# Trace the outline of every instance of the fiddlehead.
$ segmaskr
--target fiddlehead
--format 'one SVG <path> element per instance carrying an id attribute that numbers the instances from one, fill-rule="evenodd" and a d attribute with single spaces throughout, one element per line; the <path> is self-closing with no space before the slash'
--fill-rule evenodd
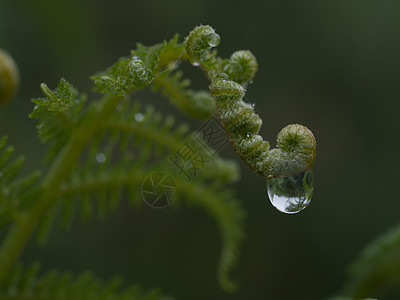
<path id="1" fill-rule="evenodd" d="M 211 81 L 210 91 L 216 102 L 217 114 L 235 149 L 246 163 L 257 173 L 267 179 L 268 191 L 272 204 L 281 211 L 288 213 L 296 213 L 305 208 L 311 200 L 313 189 L 312 168 L 316 153 L 316 141 L 311 131 L 304 126 L 296 124 L 288 125 L 280 131 L 277 137 L 277 149 L 270 149 L 269 143 L 262 138 L 258 133 L 262 123 L 261 117 L 256 114 L 252 105 L 242 100 L 245 94 L 245 87 L 253 78 L 257 70 L 257 61 L 250 51 L 238 51 L 233 54 L 229 61 L 214 60 L 218 63 L 211 64 L 200 64 L 207 71 Z M 187 37 L 185 42 L 186 52 L 192 61 L 203 61 L 212 45 L 207 42 L 210 36 L 217 35 L 209 26 L 199 26 Z"/>
<path id="2" fill-rule="evenodd" d="M 176 62 L 180 59 L 183 60 L 189 58 L 185 55 L 184 45 L 178 42 L 177 34 L 173 39 L 153 46 L 145 46 L 141 44 L 137 44 L 137 49 L 133 50 L 130 57 L 124 57 L 106 70 L 91 77 L 97 87 L 94 88 L 102 93 L 120 96 L 127 96 L 130 92 L 143 89 L 152 84 L 152 90 L 161 92 L 166 97 L 183 112 L 194 118 L 201 119 L 206 119 L 215 114 L 215 101 L 210 95 L 208 91 L 194 91 L 190 89 L 190 80 L 186 79 L 182 79 L 182 71 L 175 72 L 177 68 Z"/>
<path id="3" fill-rule="evenodd" d="M 191 61 L 194 65 L 198 65 L 208 63 L 210 63 L 212 56 L 207 50 L 217 46 L 220 41 L 220 37 L 214 30 L 211 26 L 199 26 L 192 30 L 189 34 L 185 41 L 185 49 L 188 56 Z"/>
<path id="4" fill-rule="evenodd" d="M 128 63 L 129 76 L 132 81 L 134 86 L 138 88 L 143 88 L 149 85 L 152 81 L 154 77 L 152 71 L 148 68 L 147 68 L 145 64 L 142 60 L 134 58 Z"/>
<path id="5" fill-rule="evenodd" d="M 91 77 L 94 81 L 96 85 L 96 89 L 102 93 L 107 93 L 118 96 L 125 96 L 132 91 L 142 89 L 149 85 L 152 81 L 154 77 L 152 70 L 146 66 L 144 62 L 136 57 L 130 58 L 122 58 L 116 63 L 105 71 L 97 74 Z"/>
<path id="6" fill-rule="evenodd" d="M 246 50 L 241 50 L 233 53 L 228 61 L 224 65 L 224 70 L 229 76 L 232 80 L 243 85 L 246 84 L 253 79 L 258 68 L 258 64 L 256 59 L 254 55 L 250 51 Z"/>

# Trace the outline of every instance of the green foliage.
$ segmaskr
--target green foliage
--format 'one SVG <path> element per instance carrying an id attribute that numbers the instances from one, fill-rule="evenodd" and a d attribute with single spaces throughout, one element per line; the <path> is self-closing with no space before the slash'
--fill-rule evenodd
<path id="1" fill-rule="evenodd" d="M 171 116 L 164 116 L 152 108 L 130 99 L 131 93 L 148 87 L 168 98 L 172 104 L 192 118 L 205 119 L 217 114 L 234 147 L 249 166 L 267 179 L 310 169 L 315 158 L 316 142 L 312 133 L 305 127 L 297 124 L 286 126 L 277 136 L 278 148 L 271 150 L 268 142 L 258 135 L 262 122 L 251 104 L 242 101 L 248 85 L 254 77 L 258 67 L 257 60 L 249 50 L 235 51 L 229 59 L 221 59 L 211 49 L 219 44 L 220 38 L 210 26 L 198 26 L 180 43 L 177 34 L 173 39 L 151 46 L 138 45 L 128 57 L 121 58 L 109 68 L 92 76 L 96 91 L 105 94 L 100 100 L 90 102 L 68 82 L 63 77 L 53 91 L 45 84 L 40 84 L 45 97 L 33 99 L 35 106 L 29 117 L 37 119 L 38 135 L 42 142 L 48 144 L 47 159 L 48 169 L 41 175 L 37 170 L 28 176 L 17 177 L 25 159 L 21 156 L 14 159 L 12 146 L 7 146 L 7 137 L 0 138 L 0 226 L 9 230 L 0 248 L 0 299 L 170 299 L 155 291 L 144 293 L 136 286 L 123 287 L 121 278 L 117 277 L 109 282 L 104 282 L 88 271 L 75 277 L 71 273 L 52 271 L 40 275 L 38 263 L 24 270 L 16 261 L 28 239 L 34 232 L 41 243 L 45 242 L 56 215 L 60 215 L 61 226 L 68 229 L 73 220 L 75 208 L 79 211 L 82 219 L 89 221 L 95 217 L 104 218 L 118 208 L 125 195 L 134 208 L 142 203 L 139 192 L 144 179 L 152 173 L 163 172 L 173 175 L 179 190 L 176 206 L 185 201 L 190 205 L 204 209 L 216 222 L 222 236 L 222 246 L 218 270 L 218 277 L 222 288 L 231 292 L 237 286 L 228 276 L 235 265 L 243 235 L 243 221 L 245 214 L 228 184 L 239 180 L 237 163 L 215 156 L 193 180 L 187 181 L 167 159 L 192 137 L 185 124 L 177 125 Z M 357 299 L 378 293 L 383 286 L 399 287 L 400 251 L 400 229 L 398 227 L 369 246 L 351 268 L 349 279 L 340 297 L 334 299 Z M 182 61 L 188 61 L 204 70 L 211 81 L 210 91 L 192 91 L 189 81 L 178 68 Z M 207 149 L 201 149 L 199 154 L 210 158 Z"/>
<path id="2" fill-rule="evenodd" d="M 209 48 L 219 45 L 219 37 L 210 26 L 199 26 L 194 29 L 185 40 L 185 48 L 190 60 L 198 64 L 208 73 L 211 83 L 210 88 L 211 94 L 216 101 L 217 113 L 235 149 L 249 166 L 256 172 L 269 180 L 275 177 L 280 177 L 301 172 L 312 168 L 316 152 L 316 141 L 311 131 L 302 125 L 290 125 L 281 130 L 278 136 L 278 149 L 269 150 L 269 144 L 258 133 L 263 120 L 256 114 L 252 106 L 243 102 L 245 91 L 244 87 L 253 79 L 258 67 L 255 57 L 248 51 L 236 51 L 229 60 L 216 59 L 209 54 Z"/>
<path id="3" fill-rule="evenodd" d="M 254 111 L 253 105 L 243 102 L 244 90 L 241 85 L 229 79 L 225 76 L 218 76 L 210 86 L 211 93 L 217 102 L 218 114 L 222 124 L 226 129 L 235 148 L 250 167 L 268 180 L 275 177 L 279 177 L 297 173 L 312 168 L 316 153 L 316 141 L 311 131 L 305 127 L 297 124 L 288 125 L 279 132 L 277 138 L 278 148 L 270 150 L 269 146 L 269 142 L 265 141 L 258 133 L 262 123 L 261 119 Z"/>
<path id="4" fill-rule="evenodd" d="M 215 103 L 208 92 L 202 91 L 195 92 L 189 88 L 190 84 L 190 79 L 182 79 L 182 72 L 176 72 L 178 59 L 187 59 L 183 45 L 178 42 L 177 34 L 173 39 L 153 46 L 145 46 L 141 44 L 137 44 L 137 49 L 132 51 L 130 57 L 126 58 L 122 58 L 116 63 L 105 71 L 97 74 L 91 77 L 96 86 L 96 90 L 101 92 L 119 96 L 124 96 L 132 91 L 142 89 L 154 82 L 153 91 L 159 91 L 181 110 L 190 116 L 199 119 L 205 119 L 211 117 L 215 112 Z"/>
<path id="5" fill-rule="evenodd" d="M 238 179 L 237 167 L 233 163 L 216 157 L 212 166 L 208 165 L 189 183 L 168 160 L 169 155 L 177 152 L 181 146 L 192 138 L 186 134 L 186 127 L 174 126 L 174 118 L 162 116 L 151 108 L 129 100 L 130 93 L 152 85 L 152 91 L 159 91 L 181 110 L 191 117 L 203 119 L 212 116 L 216 110 L 236 149 L 251 167 L 270 173 L 272 163 L 280 158 L 269 154 L 269 144 L 256 134 L 261 126 L 261 119 L 255 114 L 252 105 L 241 102 L 245 92 L 244 87 L 253 77 L 257 69 L 257 61 L 249 51 L 237 51 L 227 60 L 218 58 L 215 51 L 208 51 L 219 43 L 219 37 L 210 26 L 199 26 L 192 31 L 182 44 L 177 37 L 153 46 L 138 45 L 129 57 L 120 58 L 114 65 L 91 77 L 98 91 L 106 94 L 101 100 L 89 103 L 66 79 L 61 79 L 58 86 L 52 90 L 42 83 L 41 88 L 46 97 L 33 99 L 35 106 L 30 116 L 38 120 L 37 126 L 40 139 L 50 146 L 47 154 L 48 170 L 40 181 L 35 181 L 36 175 L 19 181 L 12 180 L 23 161 L 19 159 L 3 170 L 5 180 L 1 187 L 4 211 L 0 212 L 4 224 L 11 222 L 12 226 L 0 252 L 0 284 L 8 275 L 10 269 L 28 238 L 36 227 L 39 242 L 45 241 L 55 215 L 60 213 L 62 225 L 67 229 L 72 221 L 74 208 L 78 206 L 82 219 L 89 220 L 96 214 L 101 218 L 118 208 L 123 195 L 128 195 L 131 204 L 135 206 L 141 203 L 138 193 L 144 180 L 149 174 L 160 171 L 174 175 L 180 191 L 180 201 L 184 200 L 206 210 L 216 220 L 222 235 L 222 250 L 218 273 L 221 286 L 228 291 L 236 287 L 229 278 L 229 273 L 236 261 L 239 245 L 243 237 L 242 224 L 244 214 L 238 202 L 226 185 Z M 177 70 L 178 62 L 187 60 L 202 67 L 210 77 L 212 98 L 209 92 L 190 90 L 190 82 Z M 288 135 L 291 145 L 304 140 L 304 130 Z M 200 155 L 212 159 L 207 149 L 198 150 Z M 8 161 L 11 151 L 9 147 L 3 153 L 4 161 Z M 298 154 L 304 153 L 296 146 L 288 149 Z M 268 169 L 263 165 L 256 165 L 266 157 Z M 298 156 L 290 156 L 293 161 Z"/>
<path id="6" fill-rule="evenodd" d="M 170 300 L 174 298 L 163 296 L 159 291 L 155 290 L 147 292 L 143 292 L 139 286 L 129 286 L 123 287 L 123 282 L 122 278 L 117 276 L 108 282 L 104 282 L 96 277 L 90 272 L 86 272 L 82 274 L 75 276 L 70 272 L 61 273 L 57 271 L 51 271 L 39 276 L 40 267 L 38 263 L 34 263 L 25 270 L 19 264 L 14 268 L 5 282 L 4 286 L 8 288 L 0 289 L 0 299 L 31 299 L 74 300 L 78 299 L 93 300 Z"/>
<path id="7" fill-rule="evenodd" d="M 134 90 L 138 90 L 143 88 L 150 84 L 153 79 L 153 73 L 145 64 L 142 60 L 134 58 L 121 58 L 119 61 L 105 71 L 92 76 L 92 79 L 96 85 L 96 89 L 100 92 L 118 96 L 125 96 Z"/>
<path id="8" fill-rule="evenodd" d="M 44 83 L 41 84 L 41 88 L 46 97 L 33 99 L 32 100 L 35 104 L 33 111 L 28 117 L 38 119 L 37 128 L 39 137 L 43 143 L 50 143 L 50 148 L 47 154 L 48 161 L 56 155 L 68 140 L 71 131 L 75 130 L 78 125 L 81 114 L 85 106 L 86 98 L 84 95 L 79 95 L 78 91 L 68 82 L 63 77 L 54 92 Z"/>
<path id="9" fill-rule="evenodd" d="M 192 118 L 205 119 L 217 114 L 235 148 L 251 168 L 268 179 L 311 168 L 315 157 L 315 138 L 307 128 L 299 125 L 288 125 L 278 135 L 278 148 L 271 150 L 268 142 L 258 135 L 262 122 L 251 104 L 242 101 L 248 85 L 254 77 L 258 67 L 256 57 L 248 50 L 235 51 L 229 59 L 220 59 L 212 48 L 218 45 L 220 39 L 211 26 L 198 26 L 181 43 L 177 37 L 152 46 L 138 44 L 136 49 L 107 69 L 91 77 L 97 91 L 106 95 L 99 100 L 90 102 L 63 78 L 53 91 L 44 83 L 40 86 L 45 96 L 33 100 L 35 107 L 30 117 L 37 119 L 39 138 L 48 145 L 46 169 L 41 176 L 38 170 L 27 176 L 19 176 L 24 160 L 23 156 L 14 157 L 14 147 L 7 145 L 7 137 L 0 138 L 0 228 L 8 232 L 0 248 L 0 299 L 170 299 L 156 292 L 143 293 L 135 286 L 123 287 L 121 279 L 117 277 L 109 282 L 103 282 L 90 272 L 75 276 L 70 273 L 53 271 L 40 274 L 38 265 L 34 264 L 24 270 L 16 261 L 29 237 L 35 233 L 40 241 L 44 243 L 57 213 L 61 215 L 61 225 L 67 229 L 73 221 L 73 211 L 77 208 L 82 218 L 89 221 L 96 217 L 104 218 L 118 208 L 125 195 L 134 207 L 142 204 L 138 192 L 143 179 L 153 172 L 163 171 L 173 174 L 180 191 L 177 205 L 185 201 L 190 205 L 204 209 L 215 221 L 221 233 L 222 245 L 218 274 L 221 285 L 225 290 L 233 290 L 235 286 L 229 276 L 231 270 L 235 265 L 243 235 L 244 213 L 238 200 L 227 185 L 239 179 L 238 168 L 234 162 L 215 157 L 212 164 L 207 164 L 200 174 L 189 182 L 168 163 L 168 157 L 190 138 L 187 127 L 183 124 L 177 125 L 171 116 L 164 116 L 150 107 L 130 99 L 131 93 L 148 87 L 168 98 L 172 104 Z M 367 247 L 351 267 L 346 285 L 337 300 L 360 299 L 369 295 L 379 295 L 389 288 L 396 289 L 400 286 L 400 230 L 398 226 Z M 10 59 L 0 49 L 0 105 L 10 100 L 18 82 L 18 74 L 15 66 L 10 68 Z M 211 94 L 207 91 L 192 91 L 189 81 L 178 68 L 184 60 L 201 67 L 207 74 L 211 82 Z"/>
<path id="10" fill-rule="evenodd" d="M 20 156 L 13 159 L 14 148 L 11 146 L 7 146 L 7 137 L 2 137 L 0 140 L 0 227 L 13 219 L 20 217 L 20 211 L 26 202 L 32 195 L 34 185 L 39 178 L 40 172 L 37 171 L 27 176 L 16 179 L 24 162 L 24 157 Z"/>
<path id="11" fill-rule="evenodd" d="M 377 295 L 384 294 L 386 290 L 391 290 L 399 292 L 400 280 L 400 224 L 393 228 L 370 243 L 360 254 L 350 266 L 346 282 L 343 289 L 343 294 L 351 296 L 355 298 L 365 297 L 371 295 Z"/>
<path id="12" fill-rule="evenodd" d="M 72 102 L 75 101 L 77 92 L 66 80 L 62 78 L 54 92 L 48 88 L 48 86 L 44 83 L 41 84 L 41 88 L 43 92 L 46 96 L 46 98 L 40 98 L 31 100 L 36 104 L 34 111 L 31 115 L 32 118 L 41 117 L 43 112 L 60 112 L 65 110 L 70 107 Z"/>
<path id="13" fill-rule="evenodd" d="M 218 274 L 221 286 L 228 291 L 233 290 L 235 286 L 228 275 L 235 264 L 243 234 L 242 225 L 244 214 L 239 202 L 227 185 L 239 179 L 238 167 L 234 162 L 211 156 L 206 148 L 197 150 L 200 155 L 213 159 L 212 165 L 206 164 L 203 170 L 189 182 L 167 159 L 192 137 L 188 132 L 186 124 L 176 125 L 172 116 L 163 116 L 151 107 L 142 105 L 130 99 L 130 93 L 152 85 L 152 91 L 159 91 L 181 110 L 191 117 L 203 119 L 215 114 L 215 102 L 208 92 L 191 90 L 189 81 L 177 70 L 178 62 L 190 59 L 177 35 L 172 40 L 151 46 L 138 45 L 129 57 L 122 58 L 106 70 L 91 77 L 98 91 L 105 94 L 100 100 L 90 102 L 65 79 L 61 79 L 57 87 L 53 91 L 45 84 L 40 84 L 45 97 L 32 99 L 35 105 L 30 117 L 38 120 L 37 126 L 39 138 L 49 145 L 46 162 L 48 167 L 41 177 L 37 171 L 28 177 L 18 178 L 18 172 L 23 162 L 22 158 L 12 159 L 13 148 L 6 145 L 6 137 L 0 141 L 0 226 L 9 225 L 9 230 L 0 249 L 0 289 L 5 299 L 35 298 L 40 299 L 49 297 L 67 299 L 161 299 L 157 296 L 139 296 L 133 293 L 117 292 L 113 283 L 109 285 L 100 282 L 94 276 L 82 275 L 74 279 L 65 274 L 55 273 L 39 276 L 35 265 L 24 272 L 18 267 L 13 267 L 27 240 L 35 232 L 39 241 L 44 243 L 56 215 L 60 215 L 61 224 L 65 229 L 73 222 L 74 210 L 78 209 L 83 219 L 90 220 L 96 215 L 102 219 L 117 209 L 125 194 L 133 206 L 141 205 L 139 192 L 144 179 L 150 174 L 157 172 L 172 173 L 179 189 L 178 205 L 183 201 L 203 209 L 216 221 L 222 235 L 222 248 Z M 220 61 L 213 52 L 202 62 L 211 67 Z M 205 39 L 213 45 L 217 42 L 216 35 L 210 35 Z"/>
<path id="14" fill-rule="evenodd" d="M 189 89 L 190 83 L 189 79 L 182 79 L 183 74 L 179 71 L 171 74 L 171 70 L 163 73 L 155 79 L 155 83 L 153 87 L 153 91 L 160 91 L 165 96 L 169 97 L 172 103 L 176 105 L 180 110 L 193 117 L 199 119 L 205 119 L 210 117 L 215 114 L 216 108 L 214 99 L 211 97 L 209 92 L 201 91 L 194 92 L 193 90 Z"/>

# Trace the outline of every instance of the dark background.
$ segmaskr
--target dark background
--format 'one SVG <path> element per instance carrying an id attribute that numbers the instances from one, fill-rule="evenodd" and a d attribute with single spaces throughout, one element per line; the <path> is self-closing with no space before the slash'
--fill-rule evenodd
<path id="1" fill-rule="evenodd" d="M 48 243 L 40 249 L 32 240 L 22 256 L 22 261 L 40 260 L 45 270 L 53 268 L 77 272 L 90 269 L 106 280 L 116 273 L 122 274 L 128 283 L 139 283 L 146 288 L 155 286 L 180 299 L 323 299 L 335 293 L 344 281 L 346 268 L 368 242 L 399 222 L 399 137 L 396 119 L 399 111 L 400 63 L 400 1 L 221 1 L 201 0 L 191 1 L 173 0 L 143 1 L 67 0 L 63 1 L 43 0 L 30 1 L 0 0 L 0 47 L 11 53 L 19 64 L 22 82 L 17 96 L 11 104 L 0 110 L 0 135 L 7 134 L 19 153 L 27 154 L 26 171 L 38 167 L 45 147 L 36 140 L 35 122 L 27 118 L 33 106 L 29 99 L 42 95 L 38 84 L 45 82 L 54 87 L 63 76 L 82 91 L 90 91 L 91 83 L 88 77 L 110 65 L 120 56 L 127 55 L 137 42 L 150 45 L 179 33 L 182 38 L 195 26 L 201 24 L 212 25 L 221 36 L 219 54 L 225 58 L 238 49 L 250 49 L 258 59 L 259 71 L 247 94 L 247 100 L 254 102 L 264 122 L 261 134 L 274 144 L 276 134 L 288 123 L 301 123 L 313 130 L 318 143 L 314 174 L 316 188 L 312 203 L 303 213 L 291 216 L 279 213 L 270 205 L 266 195 L 265 183 L 244 165 L 228 146 L 221 156 L 236 158 L 242 168 L 242 179 L 234 187 L 248 215 L 245 230 L 247 235 L 233 276 L 242 284 L 237 293 L 230 295 L 221 291 L 216 278 L 216 271 L 220 248 L 219 232 L 214 221 L 202 211 L 187 207 L 155 210 L 143 205 L 139 210 L 126 209 L 124 204 L 120 211 L 105 220 L 88 223 L 76 222 L 67 233 L 54 226 Z M 185 73 L 193 79 L 195 87 L 206 88 L 209 82 L 194 67 Z M 162 106 L 164 111 L 180 118 L 181 114 L 172 107 Z M 167 100 L 159 98 L 150 103 L 161 103 Z M 193 130 L 201 123 L 192 123 Z"/>

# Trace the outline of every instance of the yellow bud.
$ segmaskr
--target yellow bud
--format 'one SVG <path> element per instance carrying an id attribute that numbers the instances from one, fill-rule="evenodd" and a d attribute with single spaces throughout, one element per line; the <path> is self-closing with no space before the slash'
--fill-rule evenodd
<path id="1" fill-rule="evenodd" d="M 0 106 L 7 103 L 11 100 L 17 89 L 19 82 L 19 72 L 16 64 L 13 58 L 6 52 L 0 49 Z"/>

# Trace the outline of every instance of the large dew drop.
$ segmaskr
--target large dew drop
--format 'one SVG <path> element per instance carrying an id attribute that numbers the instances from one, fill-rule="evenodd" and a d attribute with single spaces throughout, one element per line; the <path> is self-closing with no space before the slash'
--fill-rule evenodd
<path id="1" fill-rule="evenodd" d="M 207 39 L 207 43 L 208 43 L 210 47 L 215 47 L 219 45 L 220 41 L 220 36 L 216 33 L 209 33 L 206 38 Z"/>
<path id="2" fill-rule="evenodd" d="M 285 177 L 275 178 L 267 181 L 267 190 L 270 201 L 275 208 L 284 213 L 289 214 L 294 214 L 299 212 L 306 208 L 310 204 L 314 188 L 313 177 L 313 171 L 304 171 L 297 174 L 291 175 Z"/>

